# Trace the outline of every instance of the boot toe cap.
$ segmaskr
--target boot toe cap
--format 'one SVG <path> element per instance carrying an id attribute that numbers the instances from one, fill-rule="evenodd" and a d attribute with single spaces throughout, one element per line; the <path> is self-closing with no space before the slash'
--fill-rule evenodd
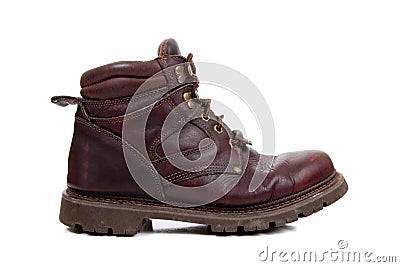
<path id="1" fill-rule="evenodd" d="M 329 156 L 324 152 L 316 150 L 310 150 L 306 151 L 302 151 L 286 153 L 277 157 L 271 171 L 270 175 L 277 176 L 282 180 L 286 181 L 285 183 L 281 182 L 278 184 L 285 184 L 292 183 L 291 192 L 288 192 L 288 186 L 280 187 L 279 185 L 275 187 L 274 193 L 271 199 L 277 199 L 277 198 L 293 194 L 303 191 L 325 180 L 334 174 L 335 170 L 332 162 Z"/>

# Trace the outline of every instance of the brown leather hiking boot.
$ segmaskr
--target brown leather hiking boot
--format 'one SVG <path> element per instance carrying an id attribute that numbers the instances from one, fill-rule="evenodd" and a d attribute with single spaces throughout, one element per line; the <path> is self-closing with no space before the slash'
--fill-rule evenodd
<path id="1" fill-rule="evenodd" d="M 342 175 L 336 172 L 328 155 L 320 151 L 302 151 L 273 156 L 261 155 L 249 147 L 251 143 L 238 130 L 232 131 L 223 121 L 210 110 L 210 100 L 200 99 L 197 94 L 198 81 L 191 54 L 186 58 L 181 56 L 177 43 L 172 39 L 167 39 L 159 46 L 157 58 L 151 61 L 117 62 L 86 71 L 81 78 L 81 98 L 62 96 L 53 97 L 52 102 L 62 106 L 78 104 L 68 164 L 68 189 L 63 192 L 60 215 L 61 222 L 70 227 L 79 227 L 88 232 L 134 235 L 152 218 L 183 221 L 210 225 L 213 232 L 227 232 L 263 230 L 297 220 L 299 216 L 307 216 L 334 202 L 346 193 L 347 185 Z"/>

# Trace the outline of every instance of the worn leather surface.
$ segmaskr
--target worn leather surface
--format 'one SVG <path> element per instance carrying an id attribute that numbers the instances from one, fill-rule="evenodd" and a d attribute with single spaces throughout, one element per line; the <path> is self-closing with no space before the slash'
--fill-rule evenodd
<path id="1" fill-rule="evenodd" d="M 171 81 L 173 74 L 165 74 L 156 83 L 150 83 L 150 90 L 164 84 L 171 85 L 170 90 L 153 106 L 146 124 L 145 140 L 146 148 L 149 159 L 159 174 L 172 183 L 189 187 L 205 185 L 214 180 L 228 168 L 228 163 L 231 153 L 238 160 L 237 164 L 244 172 L 242 177 L 233 189 L 223 197 L 216 201 L 211 205 L 232 207 L 260 204 L 286 197 L 303 191 L 325 180 L 336 172 L 327 153 L 319 151 L 303 151 L 287 153 L 277 156 L 261 155 L 243 144 L 239 147 L 231 146 L 230 141 L 235 138 L 228 126 L 224 125 L 222 133 L 215 132 L 217 118 L 214 113 L 210 112 L 210 120 L 206 121 L 200 118 L 194 119 L 184 126 L 179 137 L 179 148 L 188 159 L 195 160 L 200 156 L 199 143 L 206 137 L 214 141 L 216 148 L 216 157 L 210 166 L 203 170 L 195 172 L 184 171 L 172 165 L 166 157 L 161 143 L 161 133 L 164 121 L 170 112 L 178 106 L 182 108 L 182 116 L 188 116 L 195 111 L 204 107 L 197 99 L 193 99 L 196 108 L 189 108 L 182 96 L 188 91 L 195 97 L 197 80 L 190 80 L 182 84 Z M 140 115 L 141 105 L 129 107 L 129 115 L 125 115 L 132 96 L 145 81 L 155 74 L 172 66 L 184 63 L 187 59 L 181 56 L 179 48 L 175 40 L 167 39 L 159 46 L 157 59 L 145 62 L 117 62 L 93 69 L 83 74 L 81 80 L 82 90 L 76 117 L 74 134 L 69 155 L 68 186 L 73 189 L 89 193 L 118 195 L 127 197 L 150 198 L 137 184 L 131 176 L 125 162 L 121 142 L 123 121 L 128 118 L 132 123 L 141 119 Z M 259 159 L 271 168 L 261 185 L 253 192 L 248 189 Z M 250 156 L 247 163 L 239 160 L 242 153 Z M 233 170 L 227 169 L 231 174 L 235 174 Z M 135 132 L 131 132 L 132 137 L 135 138 Z M 163 142 L 170 142 L 167 137 Z"/>

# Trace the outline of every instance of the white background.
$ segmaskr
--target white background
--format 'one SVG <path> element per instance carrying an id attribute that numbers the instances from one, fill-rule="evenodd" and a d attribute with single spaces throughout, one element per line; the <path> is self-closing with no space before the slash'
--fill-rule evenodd
<path id="1" fill-rule="evenodd" d="M 352 251 L 371 251 L 378 255 L 397 255 L 398 262 L 399 214 L 399 142 L 400 38 L 400 2 L 393 1 L 279 1 L 256 4 L 250 1 L 197 1 L 193 4 L 186 1 L 120 1 L 63 1 L 3 1 L 0 6 L 1 125 L 1 235 L 0 266 L 72 266 L 158 266 L 246 266 L 271 264 L 259 261 L 258 254 L 265 249 L 295 251 L 336 249 L 338 240 L 347 240 Z M 74 107 L 60 108 L 50 103 L 50 97 L 57 94 L 78 95 L 80 75 L 88 69 L 119 60 L 147 60 L 155 58 L 158 44 L 170 36 L 177 40 L 184 55 L 192 51 L 195 61 L 214 62 L 232 67 L 249 77 L 263 93 L 273 114 L 277 136 L 276 153 L 306 149 L 322 149 L 330 154 L 338 171 L 344 174 L 349 184 L 349 192 L 335 204 L 314 215 L 273 231 L 245 236 L 215 236 L 206 232 L 204 227 L 155 221 L 155 231 L 126 238 L 71 233 L 58 219 L 61 192 L 66 188 L 67 157 L 73 129 Z M 214 93 L 202 88 L 200 95 L 211 97 Z M 252 139 L 253 129 L 247 129 L 248 136 Z"/>

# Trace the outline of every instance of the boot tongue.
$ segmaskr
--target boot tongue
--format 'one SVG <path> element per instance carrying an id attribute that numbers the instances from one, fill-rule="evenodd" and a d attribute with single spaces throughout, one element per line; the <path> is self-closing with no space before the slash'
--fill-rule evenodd
<path id="1" fill-rule="evenodd" d="M 161 57 L 165 57 L 175 55 L 179 56 L 181 55 L 178 44 L 173 38 L 170 38 L 165 40 L 159 45 L 158 50 L 158 56 Z"/>

